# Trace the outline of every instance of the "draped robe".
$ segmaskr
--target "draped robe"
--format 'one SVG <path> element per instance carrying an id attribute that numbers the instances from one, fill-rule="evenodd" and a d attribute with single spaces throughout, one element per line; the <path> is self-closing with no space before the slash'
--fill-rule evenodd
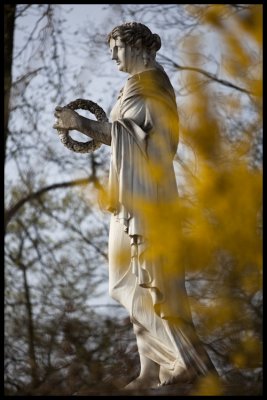
<path id="1" fill-rule="evenodd" d="M 171 369 L 178 363 L 185 367 L 194 365 L 197 372 L 205 373 L 208 368 L 202 356 L 197 352 L 191 339 L 197 340 L 194 335 L 190 338 L 178 328 L 170 328 L 168 318 L 178 318 L 192 324 L 183 275 L 179 266 L 179 274 L 170 278 L 167 273 L 164 257 L 155 260 L 147 259 L 146 252 L 149 247 L 149 227 L 142 208 L 142 204 L 154 206 L 158 204 L 167 204 L 177 200 L 178 194 L 173 163 L 173 159 L 177 150 L 179 134 L 179 121 L 174 91 L 168 77 L 163 69 L 153 69 L 131 76 L 126 82 L 111 113 L 112 124 L 111 157 L 110 165 L 108 210 L 112 213 L 109 240 L 109 283 L 110 295 L 124 306 L 129 312 L 135 330 L 139 352 L 164 367 Z M 168 235 L 168 231 L 161 234 Z"/>

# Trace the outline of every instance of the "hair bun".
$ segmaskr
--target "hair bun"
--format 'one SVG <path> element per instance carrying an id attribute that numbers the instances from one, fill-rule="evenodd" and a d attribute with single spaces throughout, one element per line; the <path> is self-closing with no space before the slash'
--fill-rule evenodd
<path id="1" fill-rule="evenodd" d="M 156 51 L 158 51 L 161 47 L 161 40 L 159 35 L 158 34 L 154 34 L 152 35 L 153 37 L 153 42 L 155 50 Z"/>

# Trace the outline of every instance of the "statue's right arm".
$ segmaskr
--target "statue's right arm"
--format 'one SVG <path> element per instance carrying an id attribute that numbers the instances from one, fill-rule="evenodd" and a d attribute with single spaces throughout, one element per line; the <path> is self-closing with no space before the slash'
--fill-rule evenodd
<path id="1" fill-rule="evenodd" d="M 80 115 L 76 112 L 67 108 L 57 106 L 54 114 L 57 118 L 57 122 L 53 126 L 54 129 L 65 130 L 77 130 L 95 140 L 107 145 L 111 145 L 111 123 L 108 122 L 96 121 L 86 118 Z"/>
<path id="2" fill-rule="evenodd" d="M 79 116 L 78 125 L 78 130 L 82 133 L 91 138 L 102 143 L 110 146 L 111 144 L 111 123 L 108 122 L 96 121 L 86 118 L 82 116 Z"/>

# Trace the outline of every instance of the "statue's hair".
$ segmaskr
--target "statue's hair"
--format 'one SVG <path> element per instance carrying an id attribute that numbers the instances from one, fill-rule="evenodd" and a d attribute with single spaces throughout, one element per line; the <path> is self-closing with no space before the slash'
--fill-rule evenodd
<path id="1" fill-rule="evenodd" d="M 115 39 L 119 36 L 124 43 L 134 47 L 135 46 L 141 43 L 142 47 L 146 49 L 148 53 L 156 53 L 161 47 L 161 40 L 159 35 L 152 33 L 150 29 L 146 26 L 140 23 L 134 22 L 128 22 L 115 27 L 109 34 L 108 37 L 108 44 L 111 38 Z"/>

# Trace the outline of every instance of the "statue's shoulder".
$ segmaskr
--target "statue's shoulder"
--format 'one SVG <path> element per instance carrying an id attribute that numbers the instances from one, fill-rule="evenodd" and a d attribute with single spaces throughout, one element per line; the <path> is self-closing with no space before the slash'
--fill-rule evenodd
<path id="1" fill-rule="evenodd" d="M 132 76 L 129 79 L 130 82 L 140 83 L 141 84 L 147 81 L 148 82 L 156 82 L 154 83 L 161 82 L 168 82 L 169 84 L 169 79 L 167 75 L 163 69 L 151 69 L 149 70 L 143 71 Z"/>
<path id="2" fill-rule="evenodd" d="M 168 77 L 164 70 L 158 69 L 150 69 L 152 70 L 147 70 L 129 77 L 127 81 L 126 86 L 128 90 L 133 91 L 137 93 L 147 94 L 151 93 L 168 91 L 173 88 Z"/>

